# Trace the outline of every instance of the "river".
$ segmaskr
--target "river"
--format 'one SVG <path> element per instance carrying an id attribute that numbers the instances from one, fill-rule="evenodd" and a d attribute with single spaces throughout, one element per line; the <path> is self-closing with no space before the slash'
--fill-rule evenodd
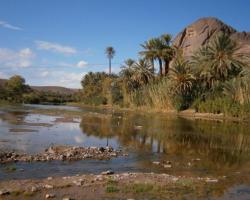
<path id="1" fill-rule="evenodd" d="M 51 145 L 95 146 L 99 147 L 109 145 L 116 149 L 121 149 L 129 155 L 125 157 L 119 157 L 108 160 L 61 161 L 6 164 L 0 165 L 0 180 L 36 178 L 44 178 L 50 176 L 59 176 L 74 175 L 80 173 L 90 173 L 97 174 L 106 170 L 112 170 L 116 172 L 145 172 L 166 173 L 176 175 L 202 177 L 224 177 L 229 181 L 218 189 L 218 198 L 230 199 L 232 197 L 250 198 L 250 125 L 246 123 L 226 122 L 186 119 L 168 114 L 124 111 L 116 111 L 109 109 L 85 108 L 65 106 L 21 105 L 6 105 L 0 107 L 0 151 L 14 150 L 20 152 L 31 154 L 42 152 Z M 171 162 L 171 167 L 167 168 L 154 164 L 156 162 Z M 11 172 L 5 169 L 14 165 L 16 170 Z"/>

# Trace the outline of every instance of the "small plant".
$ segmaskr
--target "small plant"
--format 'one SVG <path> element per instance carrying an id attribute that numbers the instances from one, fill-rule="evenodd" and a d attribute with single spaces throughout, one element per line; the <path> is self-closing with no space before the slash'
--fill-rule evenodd
<path id="1" fill-rule="evenodd" d="M 106 192 L 108 193 L 112 193 L 119 192 L 120 191 L 118 187 L 117 188 L 118 181 L 117 181 L 113 179 L 108 179 L 107 183 Z"/>
<path id="2" fill-rule="evenodd" d="M 113 185 L 107 185 L 106 190 L 107 193 L 112 193 L 119 192 L 119 188 Z"/>
<path id="3" fill-rule="evenodd" d="M 9 166 L 8 166 L 4 169 L 8 172 L 13 172 L 17 170 L 15 169 L 17 169 L 15 165 L 11 165 Z"/>

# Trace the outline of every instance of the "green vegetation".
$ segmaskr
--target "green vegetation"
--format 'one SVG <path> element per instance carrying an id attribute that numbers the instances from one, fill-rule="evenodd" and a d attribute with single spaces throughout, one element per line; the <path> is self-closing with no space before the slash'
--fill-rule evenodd
<path id="1" fill-rule="evenodd" d="M 51 92 L 47 91 L 47 92 L 35 90 L 30 87 L 30 86 L 25 84 L 25 80 L 22 76 L 15 75 L 1 84 L 0 85 L 0 100 L 3 101 L 15 103 L 30 103 L 37 104 L 41 103 L 54 104 L 60 104 L 62 103 L 76 101 L 78 97 L 78 93 L 74 94 L 64 94 Z"/>
<path id="2" fill-rule="evenodd" d="M 15 165 L 12 165 L 5 167 L 5 171 L 10 172 L 15 172 L 17 168 L 16 167 Z"/>
<path id="3" fill-rule="evenodd" d="M 175 48 L 171 43 L 171 36 L 167 34 L 149 40 L 142 44 L 143 51 L 139 52 L 140 57 L 137 61 L 130 59 L 126 60 L 122 66 L 119 75 L 101 73 L 99 72 L 95 73 L 91 72 L 83 78 L 82 83 L 83 88 L 80 99 L 86 104 L 97 105 L 118 105 L 123 107 L 159 109 L 171 110 L 175 109 L 179 111 L 190 108 L 193 108 L 199 112 L 222 113 L 228 116 L 239 117 L 246 117 L 250 115 L 250 94 L 249 55 L 238 52 L 240 46 L 227 35 L 219 32 L 215 39 L 202 47 L 189 58 L 184 57 L 181 49 Z M 107 55 L 111 55 L 110 60 L 114 56 L 107 51 Z M 158 67 L 159 74 L 156 74 L 156 66 Z"/>
<path id="4" fill-rule="evenodd" d="M 118 185 L 118 181 L 111 179 L 109 179 L 107 183 L 106 190 L 107 193 L 113 193 L 118 192 L 121 190 L 116 186 Z"/>

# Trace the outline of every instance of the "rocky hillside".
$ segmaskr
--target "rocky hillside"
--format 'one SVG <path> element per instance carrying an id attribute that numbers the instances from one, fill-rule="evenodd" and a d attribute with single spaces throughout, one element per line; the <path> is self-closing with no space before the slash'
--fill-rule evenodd
<path id="1" fill-rule="evenodd" d="M 72 89 L 63 87 L 55 86 L 32 86 L 30 87 L 34 90 L 46 92 L 50 92 L 54 93 L 63 94 L 70 95 L 75 93 L 79 90 L 77 89 Z"/>
<path id="2" fill-rule="evenodd" d="M 174 45 L 178 47 L 183 49 L 184 56 L 187 57 L 191 56 L 197 49 L 206 44 L 213 39 L 216 34 L 220 32 L 223 32 L 230 35 L 230 37 L 238 42 L 241 46 L 240 52 L 250 53 L 250 32 L 237 32 L 237 30 L 221 21 L 218 19 L 210 17 L 206 18 L 202 18 L 189 25 L 182 31 L 177 35 L 173 42 Z"/>

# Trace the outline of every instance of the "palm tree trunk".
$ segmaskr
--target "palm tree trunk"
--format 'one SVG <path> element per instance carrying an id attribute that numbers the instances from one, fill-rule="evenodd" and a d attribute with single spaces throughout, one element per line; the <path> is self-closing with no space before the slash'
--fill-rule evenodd
<path id="1" fill-rule="evenodd" d="M 152 58 L 151 60 L 153 75 L 155 71 L 154 64 L 154 59 Z"/>
<path id="2" fill-rule="evenodd" d="M 159 73 L 161 77 L 162 75 L 162 61 L 159 57 L 158 61 L 159 59 Z"/>
<path id="3" fill-rule="evenodd" d="M 109 58 L 109 76 L 111 73 L 111 58 Z"/>
<path id="4" fill-rule="evenodd" d="M 164 75 L 167 75 L 169 71 L 169 61 L 168 60 L 164 60 L 164 66 L 165 64 L 164 69 L 165 67 L 164 71 Z"/>

